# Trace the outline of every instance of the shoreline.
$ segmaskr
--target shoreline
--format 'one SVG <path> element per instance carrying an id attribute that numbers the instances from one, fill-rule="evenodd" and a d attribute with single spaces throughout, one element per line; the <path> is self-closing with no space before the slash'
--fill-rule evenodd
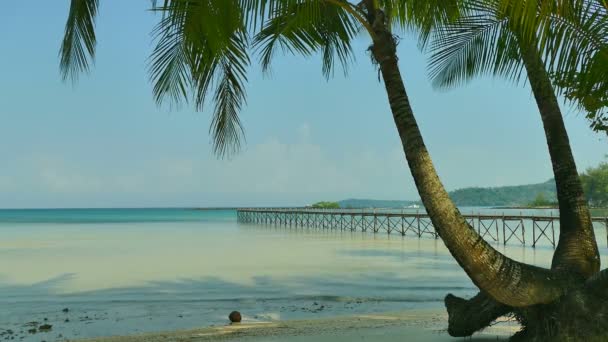
<path id="1" fill-rule="evenodd" d="M 409 340 L 434 342 L 462 340 L 459 338 L 450 337 L 447 333 L 447 315 L 444 311 L 436 309 L 412 310 L 402 312 L 377 314 L 333 317 L 325 319 L 293 320 L 261 322 L 247 322 L 220 326 L 123 336 L 113 336 L 74 340 L 81 342 L 153 342 L 170 341 L 174 342 L 233 341 L 280 341 L 297 342 L 301 341 L 344 342 L 355 340 L 364 341 L 380 341 L 384 342 Z M 518 325 L 511 322 L 505 322 L 490 327 L 474 336 L 471 340 L 480 341 L 487 341 L 506 340 L 518 330 Z"/>

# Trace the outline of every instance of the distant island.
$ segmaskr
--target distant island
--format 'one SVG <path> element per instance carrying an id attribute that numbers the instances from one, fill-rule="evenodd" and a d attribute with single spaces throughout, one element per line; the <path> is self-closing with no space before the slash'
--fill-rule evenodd
<path id="1" fill-rule="evenodd" d="M 410 207 L 413 208 L 420 207 L 421 203 L 419 201 L 401 200 L 383 200 L 361 199 L 348 199 L 337 202 L 341 208 L 350 208 L 354 209 L 361 208 L 406 208 Z"/>
<path id="2" fill-rule="evenodd" d="M 326 202 L 318 202 L 312 205 L 312 208 L 321 209 L 338 209 L 342 208 L 339 202 L 330 202 L 324 201 Z"/>
<path id="3" fill-rule="evenodd" d="M 555 180 L 551 179 L 543 183 L 513 186 L 493 187 L 472 187 L 460 189 L 448 193 L 457 206 L 499 206 L 503 207 L 536 206 L 549 206 L 557 201 Z"/>
<path id="4" fill-rule="evenodd" d="M 456 190 L 448 193 L 457 206 L 486 206 L 514 207 L 527 206 L 552 206 L 556 201 L 556 188 L 554 180 L 552 179 L 543 183 L 515 186 L 493 187 L 470 187 Z M 384 200 L 362 199 L 348 199 L 337 202 L 341 208 L 414 208 L 421 205 L 420 201 L 410 200 Z"/>
<path id="5" fill-rule="evenodd" d="M 523 185 L 495 187 L 470 187 L 459 189 L 449 192 L 449 195 L 457 206 L 464 207 L 507 207 L 546 208 L 557 207 L 557 200 L 556 187 L 554 178 L 542 183 Z M 589 168 L 580 175 L 583 188 L 591 208 L 608 208 L 608 162 L 601 162 L 598 166 Z M 422 207 L 420 201 L 410 200 L 384 200 L 362 199 L 348 199 L 336 202 L 320 202 L 313 205 L 319 208 L 358 208 L 386 208 L 397 209 Z"/>

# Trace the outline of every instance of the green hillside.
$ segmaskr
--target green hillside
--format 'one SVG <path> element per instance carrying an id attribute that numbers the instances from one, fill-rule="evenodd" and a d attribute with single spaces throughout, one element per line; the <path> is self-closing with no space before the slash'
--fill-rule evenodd
<path id="1" fill-rule="evenodd" d="M 449 193 L 453 201 L 459 206 L 517 206 L 526 205 L 535 201 L 539 194 L 543 194 L 545 199 L 552 202 L 556 201 L 556 189 L 554 180 L 552 179 L 544 183 L 525 185 L 497 187 L 473 187 L 456 190 Z"/>
<path id="2" fill-rule="evenodd" d="M 525 206 L 530 204 L 537 200 L 540 194 L 548 202 L 556 202 L 556 189 L 554 180 L 552 179 L 547 182 L 536 184 L 514 186 L 494 187 L 474 187 L 459 189 L 448 193 L 457 206 Z M 341 208 L 403 208 L 415 205 L 420 205 L 420 201 L 402 200 L 383 200 L 361 199 L 347 199 L 338 202 Z"/>
<path id="3" fill-rule="evenodd" d="M 338 202 L 341 208 L 402 208 L 407 207 L 411 205 L 416 205 L 420 203 L 418 201 L 396 200 L 382 200 L 360 199 L 346 199 Z"/>

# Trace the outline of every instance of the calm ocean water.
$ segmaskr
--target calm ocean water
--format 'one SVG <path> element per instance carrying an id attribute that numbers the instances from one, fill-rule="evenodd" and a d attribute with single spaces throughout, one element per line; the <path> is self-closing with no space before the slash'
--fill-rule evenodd
<path id="1" fill-rule="evenodd" d="M 231 210 L 149 209 L 78 209 L 74 210 L 0 210 L 0 329 L 11 329 L 26 341 L 34 341 L 158 331 L 226 324 L 229 311 L 240 310 L 248 321 L 315 318 L 342 315 L 406 310 L 416 308 L 441 308 L 443 296 L 449 292 L 463 296 L 475 295 L 476 289 L 448 253 L 441 240 L 353 232 L 323 231 L 245 225 L 236 223 L 236 212 Z M 542 266 L 549 266 L 553 249 L 545 244 L 537 248 L 498 245 L 497 248 L 515 259 Z M 54 325 L 51 332 L 32 335 L 27 333 L 31 321 Z M 606 252 L 603 244 L 602 250 L 604 265 Z"/>

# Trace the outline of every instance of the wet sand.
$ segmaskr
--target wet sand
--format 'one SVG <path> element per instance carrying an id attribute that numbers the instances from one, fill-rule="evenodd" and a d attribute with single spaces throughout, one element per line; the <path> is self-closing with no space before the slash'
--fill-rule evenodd
<path id="1" fill-rule="evenodd" d="M 300 342 L 309 341 L 334 341 L 338 342 L 363 341 L 377 341 L 381 342 L 398 341 L 419 341 L 426 342 L 456 341 L 462 339 L 450 337 L 445 330 L 447 323 L 447 316 L 439 310 L 413 310 L 405 312 L 368 315 L 347 316 L 325 319 L 248 323 L 196 329 L 126 336 L 109 337 L 79 340 L 85 342 L 161 342 L 170 341 L 174 342 L 223 341 L 245 341 L 250 342 L 273 341 Z M 472 340 L 477 341 L 486 341 L 507 340 L 509 336 L 518 330 L 518 326 L 512 322 L 505 322 L 491 327 L 480 333 L 476 334 Z"/>

